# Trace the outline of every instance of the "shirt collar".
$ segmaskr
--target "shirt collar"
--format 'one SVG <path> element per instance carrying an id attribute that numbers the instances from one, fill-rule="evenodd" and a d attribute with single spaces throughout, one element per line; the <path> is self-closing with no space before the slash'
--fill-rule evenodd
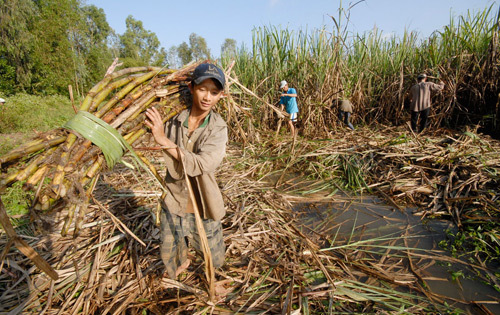
<path id="1" fill-rule="evenodd" d="M 211 111 L 205 118 L 203 122 L 198 128 L 202 128 L 206 126 L 208 123 L 210 119 L 211 113 Z M 188 114 L 187 116 L 183 123 L 183 126 L 187 128 L 190 126 L 188 124 L 189 116 Z"/>

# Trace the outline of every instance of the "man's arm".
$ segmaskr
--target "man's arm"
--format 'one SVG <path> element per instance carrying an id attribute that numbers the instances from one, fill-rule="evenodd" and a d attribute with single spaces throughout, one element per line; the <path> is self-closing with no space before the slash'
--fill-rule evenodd
<path id="1" fill-rule="evenodd" d="M 436 91 L 440 91 L 443 90 L 445 85 L 443 81 L 440 81 L 439 84 L 433 83 L 431 85 L 432 90 Z"/>
<path id="2" fill-rule="evenodd" d="M 297 93 L 295 89 L 294 88 L 290 88 L 290 89 L 292 93 L 289 94 L 283 93 L 282 96 L 295 97 L 297 97 Z"/>

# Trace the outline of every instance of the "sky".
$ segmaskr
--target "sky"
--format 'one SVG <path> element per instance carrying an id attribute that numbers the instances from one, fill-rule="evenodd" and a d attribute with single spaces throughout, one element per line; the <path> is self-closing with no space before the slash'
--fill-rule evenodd
<path id="1" fill-rule="evenodd" d="M 366 0 L 362 1 L 304 0 L 222 0 L 218 1 L 188 0 L 87 0 L 86 4 L 92 4 L 104 10 L 108 23 L 119 34 L 123 34 L 126 28 L 125 21 L 128 15 L 132 15 L 134 19 L 142 21 L 145 29 L 154 32 L 166 50 L 183 42 L 189 43 L 189 34 L 194 33 L 204 38 L 213 56 L 219 56 L 221 46 L 226 38 L 236 39 L 238 48 L 243 44 L 251 48 L 253 29 L 263 26 L 274 26 L 296 31 L 300 30 L 309 31 L 322 28 L 333 29 L 334 25 L 331 16 L 338 18 L 339 3 L 346 9 L 355 4 L 349 11 L 350 15 L 348 27 L 349 32 L 361 34 L 371 30 L 375 27 L 386 35 L 402 35 L 405 29 L 418 32 L 421 38 L 426 38 L 436 30 L 442 30 L 449 22 L 451 16 L 457 17 L 472 12 L 482 11 L 492 5 L 496 15 L 500 0 Z"/>

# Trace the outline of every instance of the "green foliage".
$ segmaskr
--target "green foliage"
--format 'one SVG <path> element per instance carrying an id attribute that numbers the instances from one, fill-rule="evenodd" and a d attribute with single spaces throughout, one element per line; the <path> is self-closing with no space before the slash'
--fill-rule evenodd
<path id="1" fill-rule="evenodd" d="M 443 248 L 450 251 L 455 257 L 480 257 L 482 261 L 488 262 L 495 261 L 500 261 L 500 231 L 497 224 L 494 222 L 485 222 L 481 225 L 479 221 L 474 224 L 468 224 L 464 226 L 462 230 L 455 232 L 448 230 L 446 232 L 449 238 L 440 242 L 439 245 Z"/>
<path id="2" fill-rule="evenodd" d="M 221 47 L 221 56 L 229 57 L 234 56 L 237 52 L 237 44 L 236 40 L 230 38 L 226 38 L 224 42 Z"/>
<path id="3" fill-rule="evenodd" d="M 41 132 L 51 130 L 61 126 L 72 117 L 75 113 L 71 105 L 70 100 L 65 97 L 56 95 L 54 96 L 44 96 L 46 97 L 24 94 L 17 94 L 7 99 L 0 113 L 0 134 L 5 134 L 19 132 L 23 132 L 27 133 L 35 131 Z"/>
<path id="4" fill-rule="evenodd" d="M 98 80 L 104 73 L 106 65 L 111 63 L 111 51 L 108 45 L 107 38 L 111 33 L 111 29 L 106 21 L 103 10 L 92 6 L 82 6 L 79 0 L 42 0 L 38 1 L 22 0 L 0 0 L 0 86 L 5 94 L 12 94 L 17 92 L 24 91 L 34 94 L 43 94 L 66 93 L 68 85 L 72 84 L 81 94 Z"/>
<path id="5" fill-rule="evenodd" d="M 34 27 L 33 22 L 37 9 L 33 1 L 29 0 L 0 0 L 0 86 L 5 94 L 12 94 L 16 88 L 25 89 L 30 86 L 31 78 L 31 69 L 33 66 L 30 56 L 35 46 L 35 36 L 31 33 Z"/>
<path id="6" fill-rule="evenodd" d="M 180 60 L 182 64 L 183 65 L 188 63 L 192 60 L 193 60 L 192 52 L 188 44 L 184 42 L 177 47 L 177 53 Z"/>
<path id="7" fill-rule="evenodd" d="M 3 202 L 7 212 L 11 216 L 28 214 L 29 210 L 29 206 L 28 202 L 33 198 L 34 194 L 33 192 L 24 191 L 22 188 L 23 182 L 15 182 L 14 184 L 6 189 L 5 193 L 2 194 L 2 202 Z"/>
<path id="8" fill-rule="evenodd" d="M 194 60 L 210 59 L 210 51 L 208 48 L 206 41 L 203 37 L 198 35 L 192 32 L 189 37 L 189 45 L 185 42 L 181 43 L 178 47 L 172 47 L 171 50 L 175 50 L 177 52 L 178 62 L 179 60 L 182 66 Z"/>
<path id="9" fill-rule="evenodd" d="M 107 68 L 110 64 L 113 57 L 111 50 L 108 46 L 108 38 L 114 33 L 107 22 L 103 9 L 91 5 L 82 7 L 80 11 L 80 19 L 70 34 L 74 46 L 73 50 L 75 55 L 74 59 L 78 81 L 85 91 L 90 88 L 95 84 L 100 81 L 104 75 Z"/>
<path id="10" fill-rule="evenodd" d="M 126 20 L 126 30 L 124 34 L 120 36 L 120 59 L 121 57 L 125 67 L 142 66 L 154 65 L 155 66 L 165 66 L 167 54 L 164 48 L 160 48 L 160 42 L 155 33 L 144 29 L 142 22 L 134 19 L 130 14 Z"/>
<path id="11" fill-rule="evenodd" d="M 5 94 L 9 95 L 13 93 L 14 93 L 16 86 L 16 71 L 15 67 L 10 64 L 9 63 L 6 59 L 0 59 L 0 79 L 0 91 Z"/>
<path id="12" fill-rule="evenodd" d="M 75 0 L 42 0 L 36 2 L 38 13 L 33 23 L 33 28 L 31 32 L 35 38 L 33 51 L 30 55 L 32 62 L 32 77 L 30 86 L 28 91 L 32 93 L 46 93 L 51 94 L 67 92 L 67 86 L 72 83 L 75 73 L 75 65 L 73 51 L 73 44 L 70 39 L 70 33 L 75 27 L 75 21 L 79 20 L 78 9 L 78 2 Z"/>
<path id="13" fill-rule="evenodd" d="M 206 41 L 203 37 L 198 35 L 194 33 L 191 33 L 189 37 L 190 48 L 192 53 L 193 58 L 196 60 L 206 59 L 210 59 L 210 51 L 208 48 Z"/>

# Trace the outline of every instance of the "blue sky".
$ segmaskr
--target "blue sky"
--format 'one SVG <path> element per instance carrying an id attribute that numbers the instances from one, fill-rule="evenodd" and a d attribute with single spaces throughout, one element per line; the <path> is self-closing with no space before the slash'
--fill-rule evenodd
<path id="1" fill-rule="evenodd" d="M 279 26 L 293 30 L 310 30 L 325 27 L 330 30 L 334 25 L 330 16 L 338 17 L 339 1 L 325 0 L 233 0 L 208 1 L 198 0 L 173 1 L 162 0 L 87 0 L 87 4 L 92 4 L 104 9 L 109 24 L 120 35 L 125 31 L 125 19 L 129 15 L 143 22 L 144 28 L 155 33 L 164 47 L 168 50 L 172 46 L 187 42 L 190 34 L 195 33 L 205 38 L 213 56 L 219 56 L 221 46 L 226 38 L 236 39 L 238 48 L 243 43 L 250 47 L 253 29 L 260 26 Z M 417 32 L 424 38 L 448 24 L 451 16 L 465 15 L 469 9 L 472 12 L 481 11 L 493 4 L 494 11 L 498 12 L 498 1 L 488 0 L 366 0 L 359 3 L 350 10 L 349 32 L 362 33 L 376 27 L 386 35 L 395 34 L 400 35 L 406 29 Z M 343 7 L 346 8 L 357 1 L 342 1 Z"/>

